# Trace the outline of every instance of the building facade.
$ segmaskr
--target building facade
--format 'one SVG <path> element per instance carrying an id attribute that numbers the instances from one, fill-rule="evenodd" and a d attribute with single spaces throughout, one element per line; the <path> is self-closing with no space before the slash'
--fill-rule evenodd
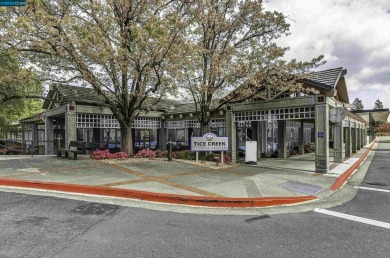
<path id="1" fill-rule="evenodd" d="M 333 162 L 340 163 L 365 145 L 374 140 L 375 134 L 373 125 L 378 119 L 387 120 L 388 110 L 383 110 L 381 117 L 374 111 L 353 113 L 349 111 L 349 99 L 345 80 L 346 70 L 342 68 L 336 68 L 314 73 L 308 78 L 301 81 L 303 89 L 314 88 L 317 94 L 309 94 L 302 92 L 271 92 L 267 98 L 254 98 L 224 106 L 222 110 L 213 110 L 210 122 L 210 130 L 217 135 L 229 137 L 229 148 L 233 161 L 240 159 L 245 153 L 245 142 L 256 140 L 258 159 L 272 157 L 287 158 L 293 150 L 301 155 L 311 151 L 315 153 L 315 166 L 317 172 L 325 173 L 329 172 L 329 149 L 333 150 Z M 109 108 L 105 107 L 92 89 L 56 84 L 51 86 L 43 107 L 47 112 L 20 121 L 25 131 L 22 135 L 25 139 L 35 140 L 39 153 L 48 155 L 56 153 L 57 148 L 68 146 L 71 140 L 93 143 L 98 147 L 120 150 L 121 134 L 119 124 Z M 161 100 L 153 111 L 146 112 L 140 111 L 132 126 L 133 146 L 136 151 L 145 148 L 165 150 L 168 142 L 172 142 L 177 150 L 189 148 L 190 136 L 200 136 L 200 124 L 196 118 L 196 110 L 193 104 L 185 104 L 170 100 Z"/>

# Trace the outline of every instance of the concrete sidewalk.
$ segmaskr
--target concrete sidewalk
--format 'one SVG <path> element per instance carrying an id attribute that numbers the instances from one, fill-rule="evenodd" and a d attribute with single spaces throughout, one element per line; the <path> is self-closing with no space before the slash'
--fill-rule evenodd
<path id="1" fill-rule="evenodd" d="M 314 154 L 309 154 L 283 159 L 263 159 L 255 166 L 240 165 L 227 167 L 210 164 L 192 164 L 177 160 L 172 162 L 161 159 L 152 160 L 132 159 L 116 162 L 111 164 L 104 161 L 96 161 L 85 158 L 76 161 L 52 156 L 16 157 L 0 156 L 0 186 L 7 187 L 21 187 L 97 195 L 121 197 L 157 202 L 214 207 L 260 207 L 299 203 L 320 199 L 330 195 L 340 188 L 368 153 L 372 146 L 367 146 L 342 164 L 331 164 L 331 171 L 327 174 L 319 174 L 314 172 Z"/>

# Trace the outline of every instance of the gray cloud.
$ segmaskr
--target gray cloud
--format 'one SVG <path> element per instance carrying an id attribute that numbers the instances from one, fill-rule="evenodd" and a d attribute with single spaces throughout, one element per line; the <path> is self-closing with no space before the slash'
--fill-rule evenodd
<path id="1" fill-rule="evenodd" d="M 290 52 L 286 55 L 286 59 L 295 58 L 302 60 L 308 60 L 323 53 L 328 63 L 318 69 L 341 67 L 348 69 L 347 82 L 351 101 L 357 97 L 363 100 L 366 107 L 371 108 L 376 99 L 381 99 L 386 108 L 390 106 L 390 31 L 386 28 L 390 28 L 390 1 L 386 0 L 359 1 L 353 0 L 324 1 L 320 0 L 297 0 L 287 4 L 282 0 L 271 0 L 264 4 L 266 9 L 279 11 L 291 18 L 291 36 L 278 42 L 284 46 L 290 46 Z"/>

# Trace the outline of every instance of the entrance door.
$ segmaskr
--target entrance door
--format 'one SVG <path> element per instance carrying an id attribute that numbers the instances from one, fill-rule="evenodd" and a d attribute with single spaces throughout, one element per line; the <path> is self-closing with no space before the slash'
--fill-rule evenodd
<path id="1" fill-rule="evenodd" d="M 271 157 L 275 155 L 275 154 L 278 149 L 278 132 L 277 121 L 275 120 L 270 120 L 268 121 L 267 136 L 267 156 Z"/>
<path id="2" fill-rule="evenodd" d="M 250 141 L 252 138 L 252 131 L 251 122 L 247 122 L 243 123 L 238 123 L 237 132 L 237 147 L 238 155 L 239 157 L 243 157 L 245 156 L 246 148 L 245 150 L 246 142 L 246 141 Z"/>
<path id="3" fill-rule="evenodd" d="M 135 136 L 134 143 L 135 151 L 137 152 L 142 149 L 148 148 L 152 148 L 153 150 L 153 146 L 151 146 L 151 133 L 152 133 L 150 129 L 135 129 Z M 155 146 L 154 147 L 155 149 Z"/>
<path id="4" fill-rule="evenodd" d="M 140 130 L 140 142 L 139 140 L 140 146 L 138 147 L 143 148 L 149 148 L 150 142 L 150 131 L 148 130 Z"/>

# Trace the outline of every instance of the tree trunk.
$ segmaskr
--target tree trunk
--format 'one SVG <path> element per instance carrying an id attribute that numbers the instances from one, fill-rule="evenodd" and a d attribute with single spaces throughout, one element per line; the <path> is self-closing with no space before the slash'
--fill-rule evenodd
<path id="1" fill-rule="evenodd" d="M 210 124 L 210 120 L 206 121 L 201 121 L 201 136 L 202 136 L 207 133 L 211 131 Z"/>
<path id="2" fill-rule="evenodd" d="M 128 154 L 129 157 L 133 155 L 133 143 L 132 134 L 132 130 L 131 126 L 121 126 L 121 141 L 122 151 Z"/>

